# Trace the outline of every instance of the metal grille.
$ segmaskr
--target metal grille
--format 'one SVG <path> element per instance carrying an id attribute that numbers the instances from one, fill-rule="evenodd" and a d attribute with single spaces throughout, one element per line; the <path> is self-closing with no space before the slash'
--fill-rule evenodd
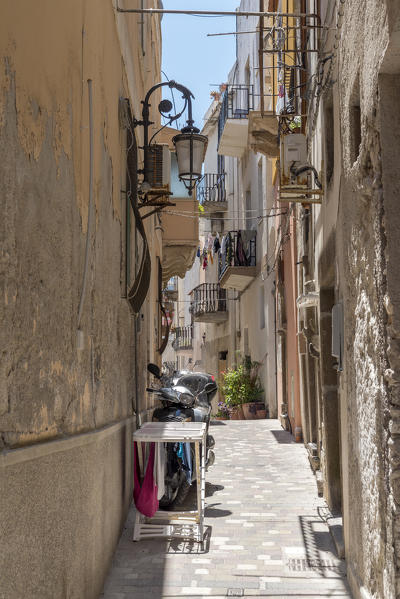
<path id="1" fill-rule="evenodd" d="M 208 202 L 226 202 L 225 179 L 225 173 L 207 173 L 202 178 L 200 182 L 197 186 L 197 198 L 201 204 Z"/>
<path id="2" fill-rule="evenodd" d="M 227 597 L 243 597 L 244 595 L 244 589 L 242 588 L 229 588 L 227 591 Z"/>
<path id="3" fill-rule="evenodd" d="M 220 288 L 219 284 L 205 283 L 193 289 L 192 295 L 193 299 L 191 303 L 190 309 L 194 316 L 198 316 L 202 314 L 206 314 L 224 311 L 225 312 L 227 308 L 226 303 L 226 290 Z"/>

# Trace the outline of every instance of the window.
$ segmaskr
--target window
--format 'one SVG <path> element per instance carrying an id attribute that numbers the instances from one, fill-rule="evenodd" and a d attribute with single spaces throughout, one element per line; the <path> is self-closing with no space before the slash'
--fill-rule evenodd
<path id="1" fill-rule="evenodd" d="M 360 87 L 359 76 L 357 76 L 353 89 L 350 101 L 350 158 L 353 165 L 358 158 L 360 152 L 361 140 L 361 120 L 360 97 Z"/>
<path id="2" fill-rule="evenodd" d="M 260 288 L 259 300 L 259 304 L 260 324 L 260 329 L 264 329 L 265 327 L 265 295 L 264 288 L 263 284 Z"/>
<path id="3" fill-rule="evenodd" d="M 247 189 L 246 194 L 245 204 L 246 218 L 246 229 L 251 229 L 252 227 L 253 222 L 252 218 L 253 214 L 251 211 L 251 191 Z"/>
<path id="4" fill-rule="evenodd" d="M 325 131 L 326 135 L 325 142 L 325 153 L 326 175 L 326 186 L 329 186 L 332 180 L 334 169 L 334 122 L 333 99 L 333 95 L 331 91 L 327 98 L 324 112 L 325 124 Z"/>

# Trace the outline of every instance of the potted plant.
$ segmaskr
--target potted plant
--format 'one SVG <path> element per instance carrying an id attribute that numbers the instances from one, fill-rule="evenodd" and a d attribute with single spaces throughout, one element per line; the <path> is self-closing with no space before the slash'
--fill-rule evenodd
<path id="1" fill-rule="evenodd" d="M 243 393 L 246 399 L 243 403 L 243 408 L 245 419 L 255 419 L 265 417 L 265 408 L 262 403 L 263 387 L 262 387 L 259 375 L 259 370 L 261 366 L 261 363 L 256 361 L 251 361 L 251 358 L 247 356 L 243 362 L 244 372 L 245 374 L 243 378 Z M 259 409 L 259 408 L 264 411 L 262 416 Z"/>
<path id="2" fill-rule="evenodd" d="M 214 420 L 229 420 L 230 418 L 230 410 L 228 406 L 225 402 L 219 400 L 218 405 L 218 409 L 217 413 L 213 417 Z"/>
<path id="3" fill-rule="evenodd" d="M 253 419 L 263 417 L 257 414 L 257 404 L 262 406 L 261 401 L 263 390 L 258 372 L 261 365 L 259 362 L 251 361 L 250 357 L 246 357 L 237 367 L 229 369 L 221 374 L 220 390 L 224 396 L 226 405 L 231 409 L 231 419 Z"/>

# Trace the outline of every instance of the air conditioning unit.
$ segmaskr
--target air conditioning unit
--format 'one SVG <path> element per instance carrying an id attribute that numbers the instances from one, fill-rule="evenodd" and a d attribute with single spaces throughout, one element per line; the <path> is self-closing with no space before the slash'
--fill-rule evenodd
<path id="1" fill-rule="evenodd" d="M 147 151 L 148 167 L 147 180 L 153 190 L 169 191 L 171 175 L 171 155 L 168 144 L 156 144 L 150 146 Z"/>
<path id="2" fill-rule="evenodd" d="M 304 134 L 288 134 L 281 137 L 280 159 L 281 177 L 281 183 L 287 185 L 294 182 L 297 185 L 307 185 L 307 172 L 301 174 L 293 180 L 293 176 L 291 169 L 291 167 L 293 172 L 293 165 L 295 164 L 299 166 L 307 163 L 307 153 L 306 138 Z"/>

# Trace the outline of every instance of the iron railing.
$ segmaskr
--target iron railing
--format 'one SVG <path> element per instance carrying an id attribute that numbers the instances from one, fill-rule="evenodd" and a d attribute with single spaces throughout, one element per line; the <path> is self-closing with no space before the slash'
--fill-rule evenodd
<path id="1" fill-rule="evenodd" d="M 250 230 L 240 230 L 238 231 L 229 231 L 224 237 L 221 244 L 221 248 L 219 254 L 218 271 L 219 281 L 229 266 L 256 266 L 256 231 Z"/>
<path id="2" fill-rule="evenodd" d="M 247 119 L 248 117 L 249 111 L 253 109 L 253 102 L 254 98 L 252 85 L 227 85 L 222 98 L 221 107 L 218 124 L 218 143 L 220 139 L 227 119 Z"/>
<path id="3" fill-rule="evenodd" d="M 197 186 L 197 198 L 201 204 L 208 202 L 226 202 L 225 177 L 225 173 L 206 173 L 202 178 Z"/>
<path id="4" fill-rule="evenodd" d="M 172 346 L 176 351 L 181 350 L 192 349 L 193 345 L 193 329 L 192 325 L 181 327 L 175 327 L 175 338 L 173 342 L 172 341 Z"/>
<path id="5" fill-rule="evenodd" d="M 220 288 L 219 284 L 207 283 L 203 283 L 192 290 L 192 299 L 190 307 L 193 316 L 201 316 L 201 315 L 227 311 L 226 290 Z"/>

